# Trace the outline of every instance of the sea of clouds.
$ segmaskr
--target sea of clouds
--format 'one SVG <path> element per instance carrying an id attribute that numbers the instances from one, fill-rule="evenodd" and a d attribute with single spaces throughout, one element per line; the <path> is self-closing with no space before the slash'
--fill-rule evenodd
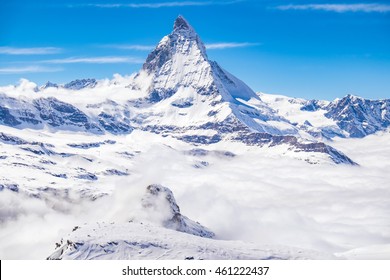
<path id="1" fill-rule="evenodd" d="M 390 244 L 390 133 L 382 133 L 361 139 L 338 139 L 332 144 L 355 160 L 360 166 L 335 165 L 326 163 L 313 165 L 296 159 L 268 155 L 266 150 L 233 151 L 236 157 L 228 157 L 213 153 L 200 157 L 191 156 L 178 149 L 155 143 L 147 147 L 136 160 L 130 177 L 113 180 L 114 189 L 113 194 L 93 201 L 87 200 L 64 201 L 59 197 L 44 201 L 27 197 L 7 190 L 0 191 L 0 258 L 5 259 L 43 259 L 53 251 L 55 243 L 68 234 L 74 226 L 99 221 L 125 222 L 132 219 L 147 220 L 158 224 L 166 218 L 164 212 L 145 212 L 140 202 L 148 184 L 159 183 L 172 189 L 183 214 L 213 230 L 219 239 L 240 240 L 262 244 L 279 244 L 334 253 L 347 251 L 355 248 Z M 207 166 L 200 168 L 193 167 L 199 161 L 208 162 Z"/>

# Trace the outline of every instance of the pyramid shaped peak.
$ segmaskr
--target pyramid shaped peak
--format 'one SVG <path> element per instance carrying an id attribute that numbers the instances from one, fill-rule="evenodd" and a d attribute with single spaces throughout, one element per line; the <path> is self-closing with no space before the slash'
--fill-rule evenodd
<path id="1" fill-rule="evenodd" d="M 158 74 L 165 64 L 165 70 L 169 68 L 168 65 L 178 61 L 177 56 L 181 56 L 180 60 L 185 59 L 182 66 L 190 65 L 198 67 L 200 62 L 208 64 L 208 60 L 205 48 L 203 43 L 191 25 L 180 15 L 175 19 L 173 31 L 168 35 L 163 37 L 157 46 L 148 56 L 143 66 L 143 70 L 149 73 L 153 73 Z M 176 62 L 175 67 L 179 67 Z"/>
<path id="2" fill-rule="evenodd" d="M 189 30 L 193 30 L 193 29 L 186 19 L 183 16 L 179 15 L 176 19 L 174 23 L 174 30 L 184 30 L 182 29 Z"/>
<path id="3" fill-rule="evenodd" d="M 172 34 L 175 34 L 188 39 L 196 39 L 198 36 L 194 29 L 189 23 L 183 16 L 179 15 L 176 19 L 174 23 L 173 30 Z"/>

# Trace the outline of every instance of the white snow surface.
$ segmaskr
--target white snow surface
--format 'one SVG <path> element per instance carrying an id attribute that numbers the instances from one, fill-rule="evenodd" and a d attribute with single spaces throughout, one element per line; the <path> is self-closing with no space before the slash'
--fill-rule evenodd
<path id="1" fill-rule="evenodd" d="M 299 128 L 307 132 L 318 133 L 322 130 L 331 131 L 339 135 L 349 136 L 347 133 L 339 128 L 336 121 L 326 117 L 325 114 L 327 111 L 323 109 L 319 109 L 315 111 L 305 111 L 300 108 L 306 104 L 307 100 L 280 95 L 262 93 L 258 93 L 258 95 L 268 106 L 272 108 L 281 116 L 290 122 L 296 124 L 296 128 Z M 329 101 L 318 101 L 324 106 L 329 105 Z M 300 134 L 304 137 L 309 138 L 306 134 Z M 317 137 L 318 140 L 323 140 L 322 137 Z"/>
<path id="2" fill-rule="evenodd" d="M 161 228 L 151 224 L 130 222 L 131 223 L 115 224 L 98 223 L 93 225 L 84 225 L 77 229 L 66 237 L 55 251 L 49 257 L 49 259 L 78 260 L 76 259 L 89 260 L 97 260 L 101 259 L 110 260 L 124 260 L 128 259 L 137 260 L 149 259 L 160 260 L 173 259 L 178 260 L 183 259 L 206 260 L 253 260 L 257 259 L 261 260 L 326 259 L 335 259 L 335 256 L 314 251 L 284 246 L 259 245 L 237 241 L 216 240 L 199 237 L 167 229 Z"/>
<path id="3" fill-rule="evenodd" d="M 295 123 L 302 124 L 306 121 L 309 121 L 312 125 L 316 127 L 327 126 L 336 126 L 336 122 L 324 116 L 325 110 L 320 109 L 313 112 L 299 110 L 304 105 L 306 100 L 297 98 L 292 98 L 287 96 L 263 93 L 259 93 L 260 98 L 267 104 L 272 108 L 274 108 L 278 113 L 291 121 Z M 323 101 L 325 105 L 327 101 Z"/>

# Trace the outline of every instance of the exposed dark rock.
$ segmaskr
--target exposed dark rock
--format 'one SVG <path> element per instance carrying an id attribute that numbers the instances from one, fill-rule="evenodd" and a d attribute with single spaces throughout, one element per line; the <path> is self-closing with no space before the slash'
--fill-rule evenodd
<path id="1" fill-rule="evenodd" d="M 126 172 L 121 171 L 116 169 L 107 169 L 104 173 L 106 175 L 110 175 L 123 176 L 127 176 L 130 175 Z"/>
<path id="2" fill-rule="evenodd" d="M 88 173 L 82 174 L 80 174 L 76 176 L 76 178 L 85 180 L 94 181 L 98 180 L 98 178 L 95 174 L 87 172 Z"/>
<path id="3" fill-rule="evenodd" d="M 305 111 L 309 111 L 311 112 L 316 111 L 321 108 L 321 105 L 320 105 L 318 100 L 310 100 L 306 102 L 306 104 L 301 107 L 300 110 Z"/>
<path id="4" fill-rule="evenodd" d="M 336 100 L 330 103 L 325 109 L 328 111 L 325 116 L 334 120 L 337 121 L 337 125 L 343 130 L 348 132 L 351 138 L 352 137 L 360 138 L 365 136 L 390 127 L 390 99 L 378 100 L 371 100 L 365 99 L 351 95 L 348 95 L 340 100 Z"/>
<path id="5" fill-rule="evenodd" d="M 97 82 L 95 79 L 77 79 L 75 80 L 70 82 L 64 85 L 64 88 L 75 90 L 79 90 L 85 88 L 92 88 L 96 86 Z"/>
<path id="6" fill-rule="evenodd" d="M 171 190 L 167 188 L 157 184 L 152 184 L 147 187 L 146 193 L 142 200 L 142 204 L 144 208 L 149 209 L 156 211 L 159 211 L 158 207 L 162 207 L 158 204 L 162 201 L 158 198 L 163 198 L 167 204 L 169 208 L 170 213 L 168 218 L 164 222 L 164 226 L 168 228 L 198 236 L 212 238 L 216 235 L 205 227 L 198 223 L 191 220 L 180 213 L 180 209 L 176 202 Z"/>
<path id="7" fill-rule="evenodd" d="M 17 192 L 15 193 L 19 192 L 19 185 L 15 184 L 0 184 L 0 191 L 3 191 L 4 189 L 9 190 L 13 192 Z"/>
<path id="8" fill-rule="evenodd" d="M 10 112 L 8 108 L 1 106 L 0 107 L 0 123 L 9 126 L 16 126 L 20 124 L 21 124 Z"/>
<path id="9" fill-rule="evenodd" d="M 113 134 L 119 134 L 130 133 L 133 129 L 130 125 L 128 119 L 127 122 L 118 119 L 111 115 L 104 112 L 101 112 L 98 116 L 98 120 L 100 125 L 107 131 Z"/>

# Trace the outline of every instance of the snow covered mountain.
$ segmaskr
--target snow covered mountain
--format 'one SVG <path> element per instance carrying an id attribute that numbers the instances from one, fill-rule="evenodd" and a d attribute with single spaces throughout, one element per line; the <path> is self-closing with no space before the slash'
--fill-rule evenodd
<path id="1" fill-rule="evenodd" d="M 132 129 L 129 118 L 124 116 L 129 113 L 125 111 L 113 114 L 109 111 L 100 110 L 94 115 L 85 113 L 72 104 L 61 101 L 54 97 L 40 97 L 32 98 L 20 97 L 16 98 L 4 94 L 0 94 L 1 103 L 0 106 L 0 124 L 18 128 L 27 128 L 42 129 L 47 126 L 54 131 L 59 130 L 78 131 L 82 131 L 95 134 L 102 134 L 106 131 L 113 134 L 124 133 L 130 133 Z"/>
<path id="2" fill-rule="evenodd" d="M 5 94 L 1 94 L 0 124 L 21 128 L 27 127 L 37 129 L 48 127 L 55 131 L 63 130 L 80 131 L 96 134 L 110 133 L 117 134 L 127 134 L 136 129 L 167 136 L 196 145 L 224 142 L 239 142 L 249 146 L 269 147 L 280 146 L 301 154 L 302 159 L 314 163 L 318 162 L 317 158 L 326 158 L 336 163 L 355 164 L 347 156 L 328 145 L 317 140 L 308 133 L 299 129 L 292 123 L 262 101 L 260 97 L 241 81 L 223 69 L 215 62 L 209 60 L 204 45 L 195 31 L 183 17 L 179 16 L 175 21 L 172 33 L 162 39 L 155 49 L 149 55 L 140 72 L 128 79 L 125 88 L 120 83 L 103 81 L 100 85 L 93 79 L 77 80 L 60 87 L 49 82 L 37 91 L 37 86 L 30 85 L 31 96 L 14 98 Z M 99 103 L 94 100 L 99 90 L 105 89 L 115 93 L 121 86 L 128 91 L 127 95 L 123 95 L 120 102 L 114 101 L 111 96 Z M 70 97 L 74 91 L 90 92 L 88 103 L 76 103 Z M 58 93 L 67 94 L 64 98 L 67 102 L 57 99 Z M 57 97 L 47 97 L 48 93 Z"/>
<path id="3" fill-rule="evenodd" d="M 144 110 L 141 114 L 143 118 L 141 122 L 142 129 L 171 136 L 190 143 L 199 144 L 213 144 L 224 140 L 242 142 L 247 145 L 266 146 L 288 145 L 291 149 L 297 152 L 323 153 L 336 163 L 354 164 L 352 160 L 335 149 L 314 139 L 308 134 L 298 129 L 286 119 L 277 114 L 272 108 L 268 106 L 244 83 L 223 69 L 215 62 L 209 60 L 204 45 L 195 31 L 183 17 L 179 16 L 175 21 L 173 32 L 162 39 L 155 49 L 149 55 L 141 71 L 136 75 L 129 87 L 143 92 Z"/>
<path id="4" fill-rule="evenodd" d="M 352 95 L 347 95 L 341 99 L 337 99 L 331 102 L 319 100 L 306 100 L 276 95 L 272 95 L 260 93 L 259 95 L 268 105 L 276 110 L 281 115 L 301 129 L 309 133 L 317 138 L 323 137 L 329 139 L 336 137 L 344 137 L 361 138 L 379 131 L 384 131 L 390 127 L 390 99 L 376 100 L 372 100 L 366 99 Z"/>
<path id="5" fill-rule="evenodd" d="M 59 85 L 55 83 L 53 83 L 49 81 L 43 85 L 39 87 L 39 90 L 44 90 L 48 88 L 63 88 L 73 90 L 80 90 L 86 88 L 92 88 L 96 86 L 97 84 L 97 80 L 95 79 L 77 79 L 75 80 L 70 82 L 63 85 Z"/>
<path id="6" fill-rule="evenodd" d="M 80 79 L 82 80 L 77 79 L 75 80 L 70 82 L 64 85 L 64 88 L 74 90 L 79 90 L 85 88 L 92 88 L 96 86 L 97 82 L 95 79 Z"/>
<path id="7" fill-rule="evenodd" d="M 348 95 L 343 98 L 332 102 L 324 108 L 327 112 L 325 115 L 326 117 L 334 120 L 340 128 L 348 133 L 350 137 L 363 137 L 376 132 L 384 130 L 390 126 L 390 99 L 378 100 L 370 100 L 351 95 Z"/>

